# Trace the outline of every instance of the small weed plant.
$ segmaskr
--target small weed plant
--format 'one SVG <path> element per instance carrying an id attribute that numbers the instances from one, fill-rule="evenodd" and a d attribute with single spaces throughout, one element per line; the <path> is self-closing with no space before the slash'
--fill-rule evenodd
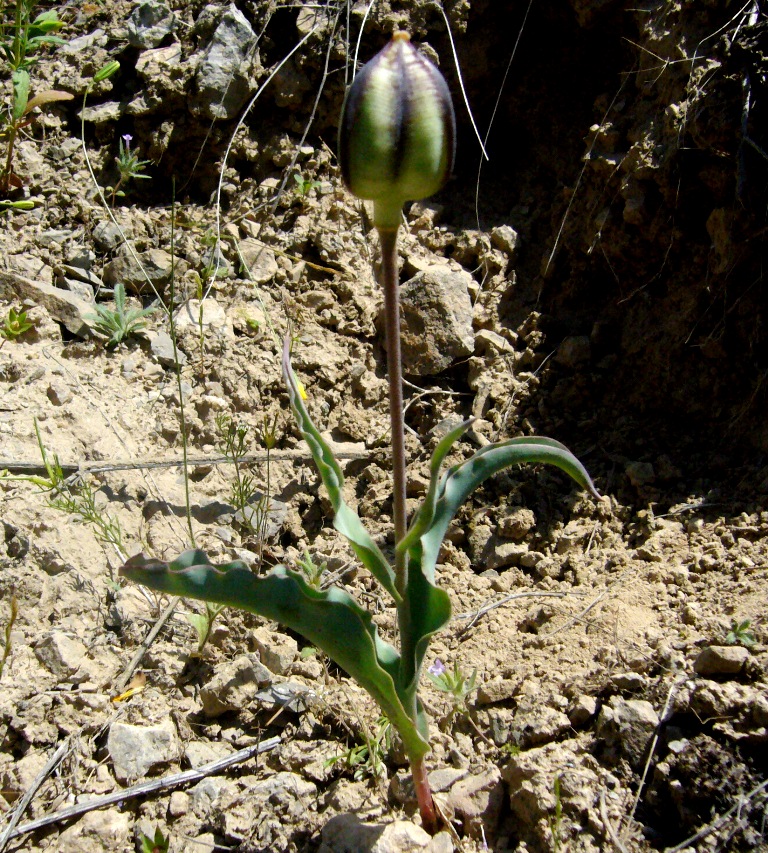
<path id="1" fill-rule="evenodd" d="M 44 468 L 46 472 L 45 476 L 35 475 L 12 475 L 0 470 L 0 480 L 8 482 L 16 481 L 29 482 L 48 495 L 48 504 L 53 508 L 93 526 L 97 540 L 113 545 L 119 554 L 124 554 L 122 529 L 119 521 L 101 508 L 98 504 L 96 497 L 97 492 L 89 482 L 81 478 L 79 474 L 72 477 L 65 477 L 58 457 L 55 453 L 51 456 L 45 448 L 37 421 L 35 420 L 35 431 Z"/>
<path id="2" fill-rule="evenodd" d="M 38 53 L 44 46 L 65 44 L 64 40 L 55 34 L 63 26 L 55 10 L 44 11 L 33 18 L 34 0 L 15 0 L 13 22 L 3 20 L 0 35 L 0 49 L 10 73 L 11 90 L 9 107 L 4 111 L 0 133 L 5 141 L 5 161 L 0 174 L 0 193 L 6 194 L 23 186 L 23 181 L 13 170 L 15 144 L 20 131 L 34 120 L 32 114 L 34 109 L 50 103 L 72 100 L 73 94 L 58 90 L 43 90 L 32 96 L 30 71 L 36 62 Z"/>
<path id="3" fill-rule="evenodd" d="M 727 634 L 725 640 L 726 644 L 733 645 L 741 645 L 747 647 L 754 645 L 756 641 L 754 633 L 751 627 L 751 620 L 747 619 L 741 621 L 734 619 L 731 624 L 731 629 Z"/>
<path id="4" fill-rule="evenodd" d="M 22 336 L 28 331 L 34 327 L 34 322 L 28 319 L 27 313 L 22 309 L 17 310 L 11 307 L 0 325 L 0 349 L 4 345 L 5 341 L 13 341 Z"/>
<path id="5" fill-rule="evenodd" d="M 390 43 L 360 71 L 345 99 L 339 137 L 339 159 L 345 184 L 356 196 L 373 201 L 373 219 L 380 238 L 389 383 L 393 492 L 394 560 L 390 561 L 344 498 L 344 477 L 338 462 L 309 414 L 307 396 L 291 365 L 291 336 L 284 341 L 282 367 L 291 409 L 328 494 L 336 528 L 380 586 L 397 615 L 397 643 L 382 638 L 370 612 L 339 585 L 321 589 L 313 576 L 278 565 L 258 576 L 240 560 L 214 567 L 202 550 L 192 549 L 168 562 L 136 555 L 121 568 L 122 576 L 156 590 L 242 608 L 285 625 L 325 652 L 372 696 L 401 740 L 411 768 L 422 824 L 431 834 L 438 831 L 441 819 L 431 794 L 425 759 L 431 749 L 426 711 L 419 697 L 419 683 L 430 640 L 451 619 L 450 595 L 436 584 L 435 571 L 445 533 L 460 506 L 479 485 L 498 472 L 521 463 L 547 463 L 561 468 L 581 487 L 599 497 L 585 468 L 567 448 L 549 437 L 522 436 L 486 445 L 463 461 L 447 466 L 448 457 L 473 422 L 462 422 L 440 440 L 433 452 L 425 497 L 409 521 L 406 514 L 406 485 L 397 239 L 404 201 L 430 196 L 443 186 L 453 166 L 455 123 L 448 87 L 437 69 L 415 50 L 406 33 L 396 33 Z M 460 695 L 470 685 L 460 671 L 454 670 Z"/>
<path id="6" fill-rule="evenodd" d="M 170 836 L 165 836 L 161 831 L 160 827 L 156 827 L 153 838 L 141 832 L 140 843 L 140 849 L 141 853 L 168 853 L 170 842 Z"/>
<path id="7" fill-rule="evenodd" d="M 298 172 L 294 173 L 294 177 L 299 195 L 303 198 L 308 197 L 313 191 L 321 186 L 321 182 L 310 178 L 306 178 Z"/>
<path id="8" fill-rule="evenodd" d="M 468 714 L 467 702 L 468 698 L 477 688 L 477 671 L 475 667 L 470 675 L 465 674 L 456 660 L 452 670 L 448 669 L 440 659 L 436 658 L 434 663 L 426 670 L 427 677 L 439 691 L 447 694 L 451 697 L 452 707 L 449 717 L 449 721 L 458 714 Z"/>
<path id="9" fill-rule="evenodd" d="M 114 187 L 108 186 L 104 190 L 111 195 L 111 206 L 115 206 L 116 199 L 125 197 L 126 193 L 125 188 L 131 180 L 148 180 L 152 177 L 143 173 L 146 168 L 152 161 L 139 159 L 137 152 L 131 146 L 133 137 L 129 134 L 123 134 L 118 141 L 118 154 L 115 160 L 118 169 L 119 177 Z"/>
<path id="10" fill-rule="evenodd" d="M 96 313 L 88 315 L 86 319 L 92 322 L 96 330 L 107 337 L 106 349 L 113 349 L 121 345 L 129 337 L 136 334 L 146 327 L 144 320 L 154 312 L 157 306 L 153 304 L 146 308 L 128 308 L 125 287 L 122 282 L 118 282 L 114 289 L 114 310 L 104 305 L 95 304 Z"/>
<path id="11" fill-rule="evenodd" d="M 375 779 L 386 779 L 386 773 L 385 759 L 392 746 L 392 730 L 391 723 L 384 715 L 377 720 L 376 735 L 371 735 L 364 729 L 364 743 L 353 745 L 339 754 L 325 761 L 324 767 L 341 766 L 352 771 L 354 780 L 360 781 L 367 777 Z"/>

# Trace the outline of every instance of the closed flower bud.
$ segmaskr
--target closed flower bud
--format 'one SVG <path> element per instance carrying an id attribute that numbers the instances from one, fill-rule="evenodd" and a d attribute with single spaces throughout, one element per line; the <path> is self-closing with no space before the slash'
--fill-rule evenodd
<path id="1" fill-rule="evenodd" d="M 378 228 L 397 229 L 404 201 L 424 198 L 436 192 L 445 184 L 453 165 L 455 145 L 455 119 L 448 87 L 439 70 L 413 47 L 407 33 L 396 31 L 391 42 L 362 68 L 346 95 L 339 131 L 339 158 L 344 182 L 356 196 L 374 201 L 374 223 Z"/>

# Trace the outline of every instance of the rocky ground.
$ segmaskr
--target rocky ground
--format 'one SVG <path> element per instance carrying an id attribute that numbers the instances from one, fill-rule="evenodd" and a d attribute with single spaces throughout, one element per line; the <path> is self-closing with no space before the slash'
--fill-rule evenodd
<path id="1" fill-rule="evenodd" d="M 330 525 L 330 508 L 289 415 L 279 367 L 282 337 L 294 335 L 294 364 L 317 422 L 335 444 L 348 478 L 347 496 L 383 546 L 390 542 L 386 377 L 375 269 L 376 241 L 365 210 L 341 188 L 335 157 L 335 127 L 366 5 L 224 4 L 149 1 L 58 5 L 67 44 L 43 50 L 31 73 L 33 93 L 50 87 L 76 96 L 41 108 L 18 140 L 8 201 L 33 200 L 33 209 L 0 212 L 0 323 L 22 308 L 33 327 L 0 346 L 0 599 L 3 654 L 0 700 L 0 850 L 131 851 L 159 829 L 174 851 L 510 850 L 766 850 L 768 701 L 768 543 L 765 290 L 766 82 L 764 5 L 664 1 L 644 10 L 621 0 L 567 0 L 537 5 L 462 0 L 445 4 L 470 101 L 483 134 L 496 108 L 484 164 L 466 114 L 459 109 L 459 158 L 454 179 L 440 197 L 408 207 L 401 240 L 409 475 L 413 507 L 425 489 L 429 453 L 447 427 L 470 415 L 478 418 L 458 457 L 489 440 L 537 432 L 565 441 L 588 467 L 605 499 L 581 494 L 555 469 L 531 468 L 499 474 L 475 494 L 450 530 L 437 577 L 452 598 L 454 618 L 428 656 L 477 675 L 476 688 L 458 710 L 428 681 L 422 691 L 432 722 L 431 783 L 456 830 L 429 841 L 419 826 L 401 753 L 365 693 L 300 638 L 241 611 L 223 610 L 198 656 L 199 603 L 161 598 L 118 579 L 118 567 L 134 552 L 170 559 L 195 541 L 217 563 L 240 557 L 260 573 L 279 561 L 295 567 L 305 554 L 373 611 L 385 635 L 394 629 L 393 615 Z M 404 26 L 439 59 L 458 104 L 462 101 L 443 19 L 436 5 L 381 0 L 367 17 L 359 57 L 373 56 L 394 26 Z M 156 307 L 116 348 L 99 333 L 95 306 L 114 307 L 116 284 L 124 284 L 130 308 Z M 126 133 L 150 180 L 132 180 L 112 203 L 119 139 Z M 62 466 L 60 488 L 48 492 L 40 447 Z M 84 94 L 97 70 L 114 58 L 121 70 Z M 157 299 L 173 309 L 178 348 Z"/>

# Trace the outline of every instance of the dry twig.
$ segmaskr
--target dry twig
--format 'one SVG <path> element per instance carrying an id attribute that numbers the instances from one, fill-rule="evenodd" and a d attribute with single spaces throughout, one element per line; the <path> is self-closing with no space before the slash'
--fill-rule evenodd
<path id="1" fill-rule="evenodd" d="M 241 750 L 226 757 L 202 766 L 155 780 L 146 782 L 102 796 L 93 798 L 66 808 L 55 813 L 28 823 L 16 828 L 7 827 L 4 835 L 8 840 L 52 824 L 68 820 L 94 810 L 118 803 L 137 796 L 142 796 L 186 784 L 195 783 L 206 777 L 214 775 L 231 766 L 247 760 L 256 755 L 274 748 L 280 743 L 281 738 L 277 736 Z"/>

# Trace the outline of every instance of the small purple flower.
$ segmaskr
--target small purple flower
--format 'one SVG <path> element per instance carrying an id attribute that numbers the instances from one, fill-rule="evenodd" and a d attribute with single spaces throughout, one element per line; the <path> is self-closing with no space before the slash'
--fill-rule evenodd
<path id="1" fill-rule="evenodd" d="M 124 142 L 126 150 L 130 150 L 130 145 L 133 138 L 131 134 L 126 133 L 121 137 Z"/>
<path id="2" fill-rule="evenodd" d="M 442 661 L 437 657 L 434 662 L 428 669 L 428 673 L 434 677 L 440 677 L 447 671 Z"/>

